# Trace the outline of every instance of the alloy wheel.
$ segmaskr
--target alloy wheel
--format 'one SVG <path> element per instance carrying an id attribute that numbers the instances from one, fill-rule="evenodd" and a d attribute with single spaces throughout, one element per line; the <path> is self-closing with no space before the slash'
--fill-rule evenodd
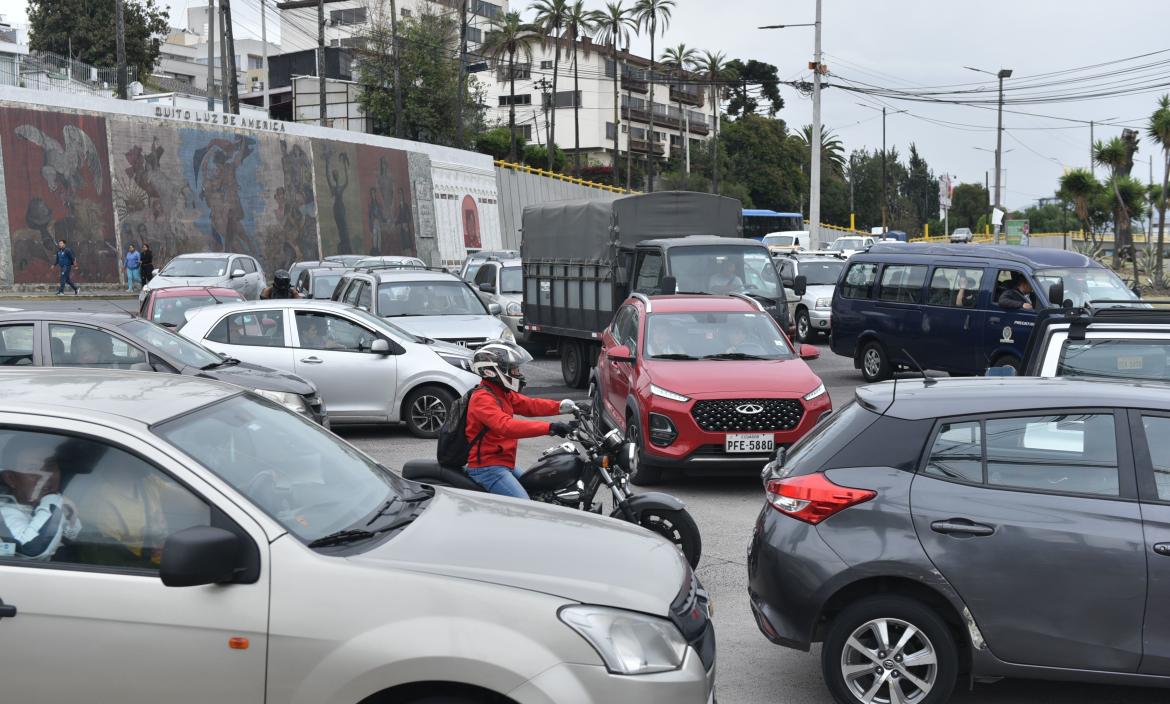
<path id="1" fill-rule="evenodd" d="M 864 368 L 867 376 L 871 378 L 875 378 L 879 376 L 882 364 L 880 353 L 876 348 L 870 348 L 864 353 L 863 362 Z"/>
<path id="2" fill-rule="evenodd" d="M 841 674 L 850 693 L 862 704 L 914 704 L 927 698 L 934 687 L 938 674 L 938 657 L 933 644 L 925 632 L 906 621 L 893 618 L 878 618 L 866 622 L 853 631 L 842 649 L 840 662 Z"/>
<path id="3" fill-rule="evenodd" d="M 436 396 L 428 394 L 423 394 L 418 397 L 411 406 L 411 418 L 414 425 L 421 431 L 429 433 L 434 433 L 438 431 L 446 420 L 448 410 L 444 401 Z"/>
<path id="4" fill-rule="evenodd" d="M 810 322 L 807 314 L 803 313 L 799 313 L 797 319 L 797 336 L 802 341 L 808 341 L 810 334 Z"/>

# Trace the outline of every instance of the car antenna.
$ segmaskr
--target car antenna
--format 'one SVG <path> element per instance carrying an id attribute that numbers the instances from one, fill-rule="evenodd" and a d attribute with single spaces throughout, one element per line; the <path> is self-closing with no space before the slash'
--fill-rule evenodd
<path id="1" fill-rule="evenodd" d="M 210 287 L 205 287 L 205 291 L 207 292 L 210 297 L 212 297 L 216 304 L 221 304 L 224 302 L 214 295 Z"/>
<path id="2" fill-rule="evenodd" d="M 914 357 L 903 347 L 902 351 L 910 360 L 913 364 L 915 369 L 920 373 L 923 378 L 925 388 L 935 385 L 937 381 L 926 374 L 924 370 Z"/>

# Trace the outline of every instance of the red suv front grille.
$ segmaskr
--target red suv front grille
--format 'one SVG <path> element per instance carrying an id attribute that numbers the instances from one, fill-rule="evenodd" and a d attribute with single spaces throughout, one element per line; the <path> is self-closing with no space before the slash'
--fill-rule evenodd
<path id="1" fill-rule="evenodd" d="M 692 415 L 699 427 L 708 432 L 719 432 L 784 431 L 791 430 L 799 425 L 804 413 L 803 405 L 796 399 L 740 399 L 736 400 L 701 400 L 696 402 L 692 409 Z"/>

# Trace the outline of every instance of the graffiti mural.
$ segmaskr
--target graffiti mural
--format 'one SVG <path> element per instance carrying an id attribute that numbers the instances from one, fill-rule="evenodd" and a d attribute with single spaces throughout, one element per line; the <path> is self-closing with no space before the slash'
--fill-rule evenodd
<path id="1" fill-rule="evenodd" d="M 416 255 L 414 212 L 409 166 L 406 152 L 384 148 L 364 146 L 358 150 L 358 170 L 362 177 L 362 210 L 364 217 L 367 252 L 374 255 Z"/>
<path id="2" fill-rule="evenodd" d="M 103 117 L 65 114 L 17 108 L 1 108 L 0 113 L 0 148 L 3 152 L 14 283 L 47 283 L 56 279 L 51 267 L 57 239 L 66 239 L 77 257 L 74 279 L 80 282 L 116 282 L 118 278 L 118 250 L 114 227 L 114 216 L 110 191 L 105 122 Z"/>

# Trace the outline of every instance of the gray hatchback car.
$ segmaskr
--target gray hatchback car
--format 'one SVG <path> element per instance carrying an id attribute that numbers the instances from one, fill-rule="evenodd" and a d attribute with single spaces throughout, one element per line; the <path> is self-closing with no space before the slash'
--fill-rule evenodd
<path id="1" fill-rule="evenodd" d="M 1170 395 L 1166 386 L 1067 379 L 1010 378 L 887 382 L 858 389 L 855 400 L 764 469 L 767 499 L 751 539 L 748 558 L 750 600 L 759 628 L 772 642 L 802 650 L 822 641 L 821 663 L 826 684 L 838 703 L 947 702 L 960 672 L 974 679 L 1021 677 L 1170 687 L 1170 613 L 1163 607 L 1170 592 Z"/>

